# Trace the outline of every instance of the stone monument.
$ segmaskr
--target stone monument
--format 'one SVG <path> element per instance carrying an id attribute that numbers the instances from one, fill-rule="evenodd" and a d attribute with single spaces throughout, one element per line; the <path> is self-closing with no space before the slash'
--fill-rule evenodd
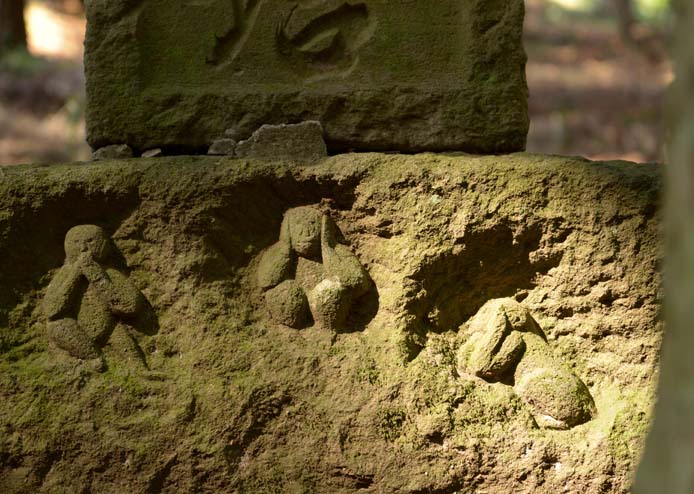
<path id="1" fill-rule="evenodd" d="M 89 0 L 86 48 L 89 142 L 95 149 L 94 162 L 51 167 L 8 167 L 0 176 L 0 492 L 295 493 L 338 494 L 397 492 L 402 494 L 484 492 L 627 494 L 650 420 L 662 336 L 660 273 L 660 166 L 521 153 L 485 156 L 441 151 L 492 153 L 523 150 L 528 123 L 521 37 L 523 0 Z M 151 309 L 159 331 L 144 331 L 136 322 Z M 122 363 L 145 354 L 137 368 Z M 381 150 L 396 153 L 340 153 Z"/>
<path id="2" fill-rule="evenodd" d="M 200 151 L 226 134 L 236 140 L 246 139 L 263 124 L 290 124 L 313 119 L 322 123 L 330 152 L 351 150 L 435 151 L 456 150 L 483 153 L 523 151 L 528 127 L 525 57 L 521 39 L 524 8 L 523 0 L 394 0 L 140 0 L 92 0 L 86 3 L 88 22 L 85 52 L 88 140 L 93 148 L 125 143 L 139 152 L 160 147 L 176 153 Z"/>

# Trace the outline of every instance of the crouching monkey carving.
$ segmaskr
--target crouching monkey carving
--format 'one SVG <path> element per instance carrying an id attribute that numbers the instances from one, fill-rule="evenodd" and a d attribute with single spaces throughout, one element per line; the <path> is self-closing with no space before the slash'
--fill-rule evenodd
<path id="1" fill-rule="evenodd" d="M 281 228 L 279 241 L 268 249 L 261 258 L 258 270 L 258 283 L 265 292 L 265 297 L 272 319 L 279 323 L 295 328 L 308 326 L 312 320 L 329 330 L 342 330 L 356 301 L 370 290 L 372 282 L 366 271 L 346 244 L 337 226 L 330 217 L 311 207 L 298 207 L 289 210 L 285 213 Z"/>
<path id="2" fill-rule="evenodd" d="M 156 331 L 156 326 L 150 305 L 142 294 L 122 271 L 113 266 L 113 260 L 118 251 L 103 229 L 92 224 L 73 227 L 66 235 L 64 244 L 66 257 L 65 262 L 48 286 L 43 303 L 43 309 L 46 320 L 49 340 L 56 346 L 76 358 L 91 361 L 98 370 L 105 370 L 103 350 L 107 345 L 123 358 L 138 362 L 146 367 L 145 355 L 131 332 L 136 326 L 139 331 L 150 334 Z"/>
<path id="3" fill-rule="evenodd" d="M 588 421 L 596 414 L 595 406 L 589 390 L 567 365 L 553 354 L 542 330 L 526 309 L 513 299 L 498 299 L 487 302 L 470 321 L 468 327 L 470 337 L 460 349 L 458 356 L 458 369 L 460 374 L 473 374 L 490 382 L 501 382 L 512 386 L 517 394 L 529 408 L 537 424 L 541 427 L 557 429 L 567 429 Z"/>

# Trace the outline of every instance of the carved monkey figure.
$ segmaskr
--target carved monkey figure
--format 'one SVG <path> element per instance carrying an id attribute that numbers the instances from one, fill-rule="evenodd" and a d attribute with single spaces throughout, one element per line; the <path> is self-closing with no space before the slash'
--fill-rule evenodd
<path id="1" fill-rule="evenodd" d="M 258 269 L 258 285 L 266 291 L 265 298 L 273 319 L 290 327 L 299 328 L 305 326 L 312 316 L 314 321 L 329 329 L 340 329 L 345 322 L 354 302 L 368 291 L 371 285 L 370 278 L 358 259 L 345 244 L 338 227 L 330 217 L 311 207 L 298 207 L 289 210 L 285 213 L 281 228 L 279 241 L 268 249 L 261 258 Z"/>
<path id="2" fill-rule="evenodd" d="M 94 225 L 82 225 L 72 228 L 66 235 L 64 245 L 66 256 L 65 262 L 48 286 L 43 302 L 43 310 L 47 323 L 48 336 L 50 341 L 76 358 L 92 361 L 100 371 L 105 367 L 102 349 L 109 341 L 121 352 L 145 363 L 143 353 L 124 322 L 133 319 L 149 307 L 145 297 L 126 276 L 109 262 L 116 249 L 111 240 L 102 228 Z"/>
<path id="3" fill-rule="evenodd" d="M 492 300 L 486 303 L 468 323 L 469 338 L 458 352 L 458 370 L 460 374 L 472 374 L 491 382 L 500 382 L 513 386 L 516 394 L 526 403 L 540 428 L 567 429 L 586 422 L 596 414 L 594 401 L 587 387 L 566 364 L 554 355 L 541 328 L 524 307 L 512 298 Z"/>

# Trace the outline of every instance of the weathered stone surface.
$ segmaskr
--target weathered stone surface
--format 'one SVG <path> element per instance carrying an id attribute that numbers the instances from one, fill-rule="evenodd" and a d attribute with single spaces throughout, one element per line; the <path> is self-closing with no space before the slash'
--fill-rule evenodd
<path id="1" fill-rule="evenodd" d="M 589 494 L 627 494 L 649 420 L 661 337 L 660 307 L 659 166 L 521 154 L 483 157 L 354 153 L 332 157 L 313 165 L 201 156 L 101 162 L 51 167 L 6 167 L 0 186 L 0 348 L 0 481 L 3 494 L 70 492 L 301 492 L 322 494 L 463 492 L 556 494 L 568 491 Z M 150 370 L 127 366 L 121 357 L 107 358 L 107 373 L 50 345 L 42 305 L 51 281 L 65 268 L 64 237 L 75 225 L 99 225 L 122 255 L 108 259 L 152 304 L 161 327 L 155 335 L 133 332 Z M 531 361 L 517 360 L 512 339 L 500 353 L 499 364 L 526 376 L 550 362 L 579 377 L 594 399 L 596 414 L 565 432 L 536 427 L 534 403 L 516 386 L 459 372 L 458 356 L 469 341 L 476 313 L 496 299 L 506 299 L 502 314 L 527 348 L 536 345 Z M 325 331 L 317 322 L 297 331 L 275 322 L 267 311 L 266 288 L 290 279 L 313 287 L 328 279 L 315 296 L 339 313 L 331 295 L 346 287 L 360 287 L 358 270 L 325 267 L 297 253 L 332 263 L 350 254 L 370 275 L 375 292 L 350 308 L 352 317 L 342 332 Z M 344 234 L 325 256 L 316 232 L 327 232 L 321 214 L 308 215 L 306 207 L 326 213 Z M 288 313 L 301 315 L 311 301 L 289 296 Z M 525 339 L 533 319 L 542 329 L 547 341 Z M 291 249 L 279 242 L 286 216 Z M 562 398 L 551 385 L 538 399 Z M 273 252 L 269 268 L 260 270 L 266 252 Z"/>
<path id="2" fill-rule="evenodd" d="M 315 119 L 323 124 L 329 151 L 366 150 L 505 152 L 523 150 L 528 126 L 525 57 L 521 41 L 524 6 L 523 0 L 330 0 L 320 1 L 248 0 L 240 1 L 92 0 L 86 4 L 88 21 L 85 61 L 88 102 L 87 113 L 88 139 L 93 148 L 124 141 L 137 150 L 159 147 L 175 150 L 204 150 L 227 129 L 234 128 L 236 140 L 246 139 L 263 124 L 286 124 Z"/>
<path id="3" fill-rule="evenodd" d="M 254 133 L 248 140 L 240 142 L 236 150 L 237 156 L 272 160 L 291 159 L 297 161 L 304 161 L 313 162 L 327 157 L 327 148 L 323 136 L 323 130 L 321 124 L 315 121 L 309 121 L 298 124 L 284 125 L 264 125 Z"/>
<path id="4" fill-rule="evenodd" d="M 208 150 L 208 155 L 223 156 L 234 156 L 236 152 L 237 143 L 234 139 L 226 138 L 214 140 Z"/>
<path id="5" fill-rule="evenodd" d="M 133 157 L 133 150 L 126 144 L 110 144 L 96 149 L 92 154 L 92 160 L 96 161 L 100 160 L 121 159 L 125 159 Z"/>

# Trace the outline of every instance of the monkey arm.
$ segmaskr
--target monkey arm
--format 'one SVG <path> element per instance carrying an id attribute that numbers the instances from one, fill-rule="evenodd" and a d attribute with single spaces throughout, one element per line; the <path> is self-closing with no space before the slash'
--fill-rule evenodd
<path id="1" fill-rule="evenodd" d="M 503 341 L 501 346 L 492 359 L 489 370 L 499 377 L 503 377 L 508 372 L 516 366 L 525 351 L 526 346 L 521 333 L 514 331 Z"/>
<path id="2" fill-rule="evenodd" d="M 139 313 L 145 305 L 144 295 L 140 291 L 127 276 L 114 269 L 108 269 L 106 272 L 111 284 L 109 288 L 110 294 L 109 307 L 114 315 L 124 317 L 132 317 Z"/>
<path id="3" fill-rule="evenodd" d="M 65 316 L 68 311 L 73 307 L 75 295 L 79 286 L 82 274 L 77 266 L 73 264 L 65 264 L 59 271 L 48 286 L 43 302 L 43 310 L 45 317 L 49 320 L 54 320 Z"/>
<path id="4" fill-rule="evenodd" d="M 263 253 L 258 267 L 257 276 L 259 286 L 264 289 L 271 288 L 278 285 L 283 281 L 289 278 L 297 255 L 293 252 L 291 244 L 288 221 L 285 219 L 282 224 L 279 241 L 273 245 Z"/>
<path id="5" fill-rule="evenodd" d="M 84 256 L 80 260 L 81 271 L 97 292 L 101 300 L 106 303 L 112 313 L 117 316 L 127 317 L 135 315 L 143 305 L 143 296 L 127 277 L 116 270 L 112 269 L 105 269 L 101 266 L 92 258 L 88 256 Z"/>
<path id="6" fill-rule="evenodd" d="M 370 279 L 367 273 L 354 253 L 345 245 L 338 242 L 339 235 L 336 224 L 328 216 L 324 216 L 322 221 L 321 242 L 322 259 L 326 277 L 335 276 L 346 287 L 353 291 L 352 296 L 357 297 L 368 291 L 370 284 Z"/>
<path id="7" fill-rule="evenodd" d="M 469 363 L 470 368 L 477 376 L 491 380 L 499 379 L 514 366 L 517 364 L 525 349 L 525 343 L 520 333 L 512 330 L 504 312 L 498 312 L 488 324 L 485 332 L 478 341 L 471 355 Z"/>

